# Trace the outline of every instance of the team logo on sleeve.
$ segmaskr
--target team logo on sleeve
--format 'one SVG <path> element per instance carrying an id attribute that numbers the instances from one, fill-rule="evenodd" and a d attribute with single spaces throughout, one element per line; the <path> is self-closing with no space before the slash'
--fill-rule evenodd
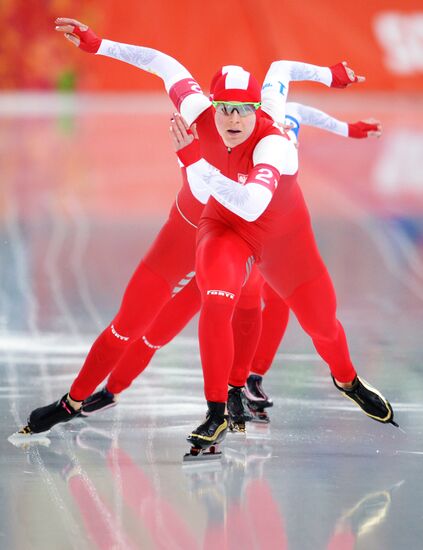
<path id="1" fill-rule="evenodd" d="M 237 178 L 238 178 L 238 182 L 242 184 L 245 184 L 247 180 L 248 176 L 249 175 L 245 174 L 238 173 Z"/>

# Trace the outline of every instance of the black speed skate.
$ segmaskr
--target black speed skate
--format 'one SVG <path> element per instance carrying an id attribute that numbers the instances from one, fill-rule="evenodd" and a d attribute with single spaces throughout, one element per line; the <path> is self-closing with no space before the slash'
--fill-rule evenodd
<path id="1" fill-rule="evenodd" d="M 227 406 L 229 418 L 229 431 L 245 433 L 245 423 L 252 420 L 253 417 L 249 410 L 243 387 L 232 387 L 228 393 L 228 397 Z"/>
<path id="2" fill-rule="evenodd" d="M 31 413 L 28 419 L 28 425 L 19 430 L 18 434 L 30 436 L 32 434 L 37 434 L 48 431 L 56 424 L 70 421 L 75 417 L 80 415 L 80 411 L 72 408 L 67 399 L 67 393 L 61 399 L 49 405 L 35 409 Z"/>
<path id="3" fill-rule="evenodd" d="M 382 423 L 390 423 L 397 427 L 399 427 L 397 423 L 393 420 L 394 414 L 391 405 L 381 393 L 364 380 L 356 376 L 356 377 L 351 388 L 345 389 L 339 386 L 333 377 L 333 381 L 337 389 L 341 391 L 343 395 L 353 401 L 362 409 L 365 414 L 373 419 Z"/>
<path id="4" fill-rule="evenodd" d="M 220 459 L 222 454 L 218 449 L 218 444 L 224 440 L 228 427 L 228 422 L 224 415 L 225 407 L 225 403 L 208 402 L 208 410 L 205 421 L 199 426 L 187 437 L 187 441 L 192 445 L 190 452 L 185 454 L 183 460 L 185 462 L 195 461 L 207 459 Z"/>
<path id="5" fill-rule="evenodd" d="M 248 377 L 245 390 L 245 395 L 247 399 L 247 403 L 252 416 L 252 421 L 259 423 L 269 423 L 270 421 L 269 415 L 265 409 L 273 406 L 273 402 L 264 391 L 262 385 L 262 376 L 253 374 Z"/>
<path id="6" fill-rule="evenodd" d="M 116 395 L 110 392 L 105 388 L 93 394 L 86 399 L 84 401 L 81 408 L 81 415 L 85 417 L 85 416 L 89 416 L 101 410 L 104 410 L 117 405 L 117 399 Z"/>

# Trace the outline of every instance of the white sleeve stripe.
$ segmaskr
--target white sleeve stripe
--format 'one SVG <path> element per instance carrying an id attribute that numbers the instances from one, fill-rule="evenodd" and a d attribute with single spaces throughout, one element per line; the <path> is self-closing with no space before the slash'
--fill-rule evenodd
<path id="1" fill-rule="evenodd" d="M 173 75 L 169 78 L 165 80 L 165 86 L 167 93 L 171 89 L 173 85 L 180 81 L 188 78 L 192 79 L 193 78 L 189 71 L 185 69 Z"/>
<path id="2" fill-rule="evenodd" d="M 197 93 L 192 93 L 184 98 L 180 106 L 180 112 L 182 116 L 190 126 L 199 116 L 199 115 L 212 105 L 209 99 L 205 95 Z"/>
<path id="3" fill-rule="evenodd" d="M 270 165 L 276 168 L 280 174 L 284 173 L 286 151 L 289 147 L 290 141 L 280 135 L 269 135 L 260 140 L 253 151 L 253 165 L 264 164 Z"/>

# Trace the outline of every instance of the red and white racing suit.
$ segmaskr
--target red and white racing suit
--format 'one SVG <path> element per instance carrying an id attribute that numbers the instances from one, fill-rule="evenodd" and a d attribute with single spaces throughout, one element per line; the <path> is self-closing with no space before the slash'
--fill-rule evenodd
<path id="1" fill-rule="evenodd" d="M 234 359 L 229 378 L 229 385 L 244 386 L 250 371 L 264 376 L 269 370 L 286 329 L 289 317 L 289 308 L 285 301 L 266 283 L 255 264 L 241 293 L 232 322 L 234 338 Z M 201 296 L 192 271 L 175 289 L 173 297 L 163 308 L 144 336 L 132 344 L 119 361 L 109 376 L 107 383 L 108 391 L 117 394 L 129 387 L 135 378 L 145 370 L 155 353 L 179 334 L 201 307 Z M 367 124 L 359 136 L 357 132 L 357 124 L 348 124 L 338 120 L 317 109 L 289 101 L 286 105 L 286 122 L 293 124 L 296 129 L 301 125 L 311 125 L 347 137 L 367 137 L 367 131 L 374 130 L 374 126 Z M 181 215 L 189 210 L 190 201 L 196 201 L 185 183 L 177 199 L 178 204 L 182 204 Z M 182 199 L 180 194 L 188 189 Z M 291 137 L 296 138 L 296 133 L 292 132 Z M 186 218 L 187 223 L 193 223 Z"/>
<path id="2" fill-rule="evenodd" d="M 201 202 L 212 193 L 200 221 L 196 268 L 203 304 L 200 326 L 200 344 L 205 380 L 205 395 L 209 401 L 226 401 L 228 376 L 233 358 L 232 315 L 247 271 L 255 260 L 260 262 L 260 269 L 278 293 L 285 298 L 305 329 L 312 337 L 318 351 L 328 363 L 335 377 L 341 381 L 351 381 L 355 374 L 349 356 L 342 328 L 336 319 L 333 289 L 314 242 L 308 215 L 295 175 L 278 177 L 283 171 L 283 150 L 289 146 L 289 140 L 266 117 L 258 117 L 256 128 L 248 140 L 230 151 L 225 148 L 216 131 L 211 105 L 187 71 L 172 58 L 149 48 L 121 45 L 103 40 L 98 53 L 124 60 L 162 76 L 171 97 L 188 123 L 196 121 L 200 139 L 202 160 L 193 159 L 189 151 L 182 151 L 180 159 L 185 160 L 191 192 Z M 96 340 L 70 392 L 72 399 L 81 400 L 88 396 L 113 368 L 130 342 L 142 336 L 171 296 L 172 290 L 185 274 L 191 272 L 195 250 L 191 230 L 196 231 L 179 214 L 183 200 L 180 196 L 159 236 L 131 278 L 118 313 L 111 324 Z M 305 66 L 304 72 L 312 80 L 325 80 L 329 86 L 331 74 L 326 71 L 321 79 L 315 67 L 292 63 L 288 66 L 296 68 L 287 76 L 297 80 L 299 66 Z M 174 243 L 176 233 L 180 247 L 167 247 L 169 242 Z"/>

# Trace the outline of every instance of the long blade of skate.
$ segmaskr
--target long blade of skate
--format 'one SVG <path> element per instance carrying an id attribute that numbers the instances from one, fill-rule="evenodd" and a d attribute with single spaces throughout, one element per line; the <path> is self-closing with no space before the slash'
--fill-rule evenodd
<path id="1" fill-rule="evenodd" d="M 35 433 L 22 433 L 18 431 L 9 436 L 8 439 L 9 442 L 16 447 L 24 448 L 30 445 L 38 444 L 49 447 L 51 440 L 45 435 L 49 432 Z"/>
<path id="2" fill-rule="evenodd" d="M 215 453 L 207 452 L 201 452 L 197 454 L 186 453 L 183 458 L 183 464 L 187 463 L 196 464 L 203 462 L 221 460 L 222 456 L 223 456 L 222 452 L 213 452 Z"/>

